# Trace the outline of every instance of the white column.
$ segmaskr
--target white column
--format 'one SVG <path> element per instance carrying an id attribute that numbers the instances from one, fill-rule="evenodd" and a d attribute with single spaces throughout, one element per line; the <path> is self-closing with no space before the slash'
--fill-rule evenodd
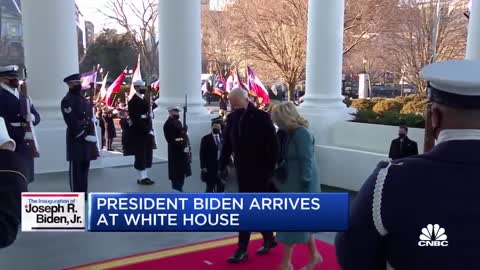
<path id="1" fill-rule="evenodd" d="M 343 98 L 341 94 L 343 50 L 344 0 L 310 0 L 308 6 L 308 27 L 307 50 L 306 79 L 306 93 L 304 106 L 310 106 L 318 108 L 345 108 L 342 102 Z"/>
<path id="2" fill-rule="evenodd" d="M 67 92 L 67 88 L 63 81 L 65 77 L 79 71 L 77 35 L 75 20 L 75 5 L 74 0 L 22 0 L 22 10 L 23 32 L 25 55 L 25 62 L 28 73 L 28 83 L 31 95 L 36 107 L 40 108 L 43 114 L 49 113 L 48 118 L 61 118 L 61 113 L 59 107 L 60 101 Z"/>
<path id="3" fill-rule="evenodd" d="M 205 105 L 201 95 L 201 15 L 200 0 L 159 0 L 159 77 L 161 90 L 157 104 L 161 107 L 165 107 L 184 104 L 185 94 L 188 94 L 188 102 L 192 107 L 192 112 L 198 112 L 199 107 Z"/>
<path id="4" fill-rule="evenodd" d="M 193 158 L 197 159 L 201 136 L 206 134 L 210 128 L 210 116 L 204 106 L 205 103 L 201 95 L 201 9 L 200 0 L 159 0 L 159 71 L 160 95 L 157 101 L 158 108 L 155 114 L 155 129 L 158 148 L 155 152 L 155 157 L 167 159 L 167 146 L 163 133 L 163 125 L 168 116 L 166 108 L 173 105 L 184 107 L 186 93 L 188 98 L 188 106 L 187 123 L 189 127 L 189 136 L 193 151 Z"/>
<path id="5" fill-rule="evenodd" d="M 473 60 L 480 60 L 480 0 L 472 0 L 472 6 L 470 10 L 470 15 L 468 31 L 467 46 L 466 55 L 466 59 Z"/>
<path id="6" fill-rule="evenodd" d="M 343 96 L 341 95 L 342 83 L 343 38 L 344 14 L 344 0 L 309 0 L 308 9 L 308 23 L 307 54 L 306 77 L 306 95 L 300 109 L 301 113 L 311 122 L 311 131 L 315 134 L 317 144 L 322 145 L 328 145 L 332 143 L 332 135 L 336 123 L 350 119 L 349 110 L 343 102 Z"/>
<path id="7" fill-rule="evenodd" d="M 22 0 L 23 40 L 25 52 L 25 62 L 27 69 L 29 90 L 34 104 L 41 116 L 41 123 L 36 128 L 36 132 L 40 150 L 40 158 L 36 160 L 35 168 L 36 172 L 44 172 L 65 171 L 69 169 L 66 160 L 66 153 L 65 134 L 66 126 L 63 120 L 60 107 L 61 100 L 67 92 L 67 87 L 63 82 L 64 77 L 79 72 L 77 36 L 75 21 L 75 7 L 74 0 Z"/>

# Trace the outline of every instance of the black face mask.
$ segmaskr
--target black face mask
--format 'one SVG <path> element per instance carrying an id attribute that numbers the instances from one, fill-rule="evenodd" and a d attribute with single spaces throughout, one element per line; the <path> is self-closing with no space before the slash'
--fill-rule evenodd
<path id="1" fill-rule="evenodd" d="M 399 138 L 401 138 L 402 139 L 406 137 L 406 134 L 400 133 L 398 134 Z"/>
<path id="2" fill-rule="evenodd" d="M 173 115 L 172 118 L 176 120 L 179 120 L 180 118 L 180 116 L 178 115 Z"/>
<path id="3" fill-rule="evenodd" d="M 18 88 L 20 84 L 20 83 L 18 79 L 10 79 L 8 85 L 13 88 Z"/>
<path id="4" fill-rule="evenodd" d="M 141 94 L 145 94 L 146 93 L 146 89 L 140 89 L 137 91 Z"/>
<path id="5" fill-rule="evenodd" d="M 216 128 L 215 128 L 212 130 L 213 134 L 220 134 L 220 129 Z"/>
<path id="6" fill-rule="evenodd" d="M 80 85 L 74 85 L 76 86 L 72 86 L 70 89 L 70 92 L 77 94 L 79 94 L 82 89 L 82 86 Z"/>

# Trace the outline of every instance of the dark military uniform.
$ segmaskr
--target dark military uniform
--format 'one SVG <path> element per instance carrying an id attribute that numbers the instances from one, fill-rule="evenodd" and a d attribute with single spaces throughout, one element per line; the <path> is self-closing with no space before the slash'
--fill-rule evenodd
<path id="1" fill-rule="evenodd" d="M 163 127 L 165 137 L 168 144 L 168 164 L 169 178 L 172 182 L 172 188 L 182 192 L 185 178 L 191 176 L 190 159 L 188 137 L 180 121 L 169 116 Z"/>
<path id="2" fill-rule="evenodd" d="M 105 131 L 107 151 L 113 151 L 113 139 L 116 138 L 116 127 L 115 127 L 113 111 L 108 109 L 103 112 L 103 119 L 105 127 Z"/>
<path id="3" fill-rule="evenodd" d="M 467 270 L 480 269 L 477 244 L 480 237 L 474 233 L 480 225 L 480 198 L 477 193 L 480 188 L 479 176 L 480 160 L 480 131 L 478 123 L 472 122 L 469 130 L 467 124 L 456 126 L 454 118 L 450 117 L 449 129 L 445 129 L 446 123 L 436 122 L 437 127 L 443 127 L 438 136 L 437 144 L 432 151 L 422 155 L 398 160 L 381 162 L 367 180 L 356 197 L 351 208 L 350 227 L 347 232 L 339 233 L 336 238 L 336 245 L 338 261 L 343 270 L 357 269 L 380 270 L 388 269 L 405 270 L 437 269 L 442 270 L 458 269 Z M 477 73 L 480 68 L 480 63 L 456 60 L 437 63 L 427 66 L 421 73 L 430 82 L 429 93 L 434 106 L 441 105 L 454 110 L 434 110 L 439 119 L 448 117 L 447 113 L 458 110 L 466 112 L 471 109 L 480 112 L 480 81 Z M 438 113 L 444 114 L 441 118 Z"/>
<path id="4" fill-rule="evenodd" d="M 71 192 L 87 192 L 88 184 L 88 174 L 90 166 L 90 161 L 97 159 L 99 154 L 96 141 L 89 141 L 89 139 L 95 137 L 95 127 L 92 120 L 93 114 L 92 105 L 78 92 L 69 90 L 69 93 L 61 100 L 61 108 L 64 120 L 67 125 L 66 137 L 67 147 L 67 159 L 70 163 L 69 173 Z M 66 77 L 65 82 L 75 80 L 77 76 Z"/>
<path id="5" fill-rule="evenodd" d="M 22 160 L 18 153 L 6 150 L 0 150 L 0 233 L 0 249 L 10 245 L 15 241 L 20 224 L 21 216 L 21 192 L 27 192 L 27 182 L 24 165 Z"/>
<path id="6" fill-rule="evenodd" d="M 24 104 L 24 99 L 29 98 L 20 95 L 18 90 L 10 87 L 4 84 L 0 83 L 0 116 L 5 119 L 6 124 L 9 135 L 16 143 L 16 152 L 19 153 L 24 161 L 26 170 L 25 175 L 29 183 L 34 181 L 34 158 L 32 152 L 32 141 L 25 139 L 28 123 L 24 115 L 22 115 L 22 104 Z M 34 115 L 33 125 L 37 126 L 40 122 L 40 115 L 32 104 L 29 111 Z M 17 70 L 8 71 L 9 67 L 5 67 L 0 72 L 0 77 L 3 74 L 11 76 L 18 76 Z M 9 66 L 12 68 L 15 66 Z"/>
<path id="7" fill-rule="evenodd" d="M 134 168 L 137 170 L 142 171 L 152 167 L 153 151 L 153 130 L 150 112 L 149 103 L 144 99 L 135 94 L 128 103 L 128 113 L 132 124 L 129 131 L 128 136 L 129 144 L 135 156 Z"/>

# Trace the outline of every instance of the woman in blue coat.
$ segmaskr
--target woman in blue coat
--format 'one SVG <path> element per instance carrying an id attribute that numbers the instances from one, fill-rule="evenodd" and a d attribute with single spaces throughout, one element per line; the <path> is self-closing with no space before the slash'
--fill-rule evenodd
<path id="1" fill-rule="evenodd" d="M 278 186 L 279 192 L 292 193 L 309 193 L 320 192 L 320 183 L 318 178 L 317 165 L 315 155 L 315 139 L 308 129 L 310 123 L 300 116 L 295 105 L 291 102 L 287 102 L 276 106 L 272 113 L 272 119 L 279 128 L 279 132 L 287 136 L 281 136 L 281 150 L 283 157 L 279 164 L 277 171 L 282 173 L 277 174 Z M 313 270 L 317 264 L 322 263 L 322 257 L 316 247 L 313 233 L 309 232 L 278 232 L 277 235 L 278 240 L 285 244 L 285 252 L 280 270 L 289 270 L 293 269 L 291 262 L 293 250 L 295 244 L 307 244 L 310 255 L 310 261 L 308 265 L 302 269 L 309 270 Z"/>

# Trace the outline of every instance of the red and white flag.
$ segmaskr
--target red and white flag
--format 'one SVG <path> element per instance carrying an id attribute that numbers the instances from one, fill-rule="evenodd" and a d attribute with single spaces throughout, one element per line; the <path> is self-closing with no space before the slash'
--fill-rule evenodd
<path id="1" fill-rule="evenodd" d="M 248 82 L 248 86 L 252 95 L 254 95 L 258 97 L 260 103 L 263 105 L 270 103 L 270 99 L 268 91 L 261 81 L 260 80 L 255 74 L 253 70 L 249 67 L 247 67 Z"/>
<path id="2" fill-rule="evenodd" d="M 104 78 L 103 77 L 102 85 L 100 91 L 100 100 L 104 100 L 105 97 L 107 93 L 107 90 L 106 85 L 109 73 L 107 72 Z"/>
<path id="3" fill-rule="evenodd" d="M 135 95 L 136 91 L 133 84 L 136 81 L 140 81 L 142 80 L 141 69 L 140 67 L 141 57 L 139 53 L 138 57 L 137 64 L 134 71 L 132 79 L 132 82 L 129 95 L 128 98 L 129 100 Z"/>
<path id="4" fill-rule="evenodd" d="M 105 98 L 107 106 L 112 106 L 113 102 L 112 94 L 117 94 L 119 91 L 122 85 L 126 75 L 126 70 L 123 70 L 122 72 L 110 86 L 107 91 L 106 98 Z"/>

